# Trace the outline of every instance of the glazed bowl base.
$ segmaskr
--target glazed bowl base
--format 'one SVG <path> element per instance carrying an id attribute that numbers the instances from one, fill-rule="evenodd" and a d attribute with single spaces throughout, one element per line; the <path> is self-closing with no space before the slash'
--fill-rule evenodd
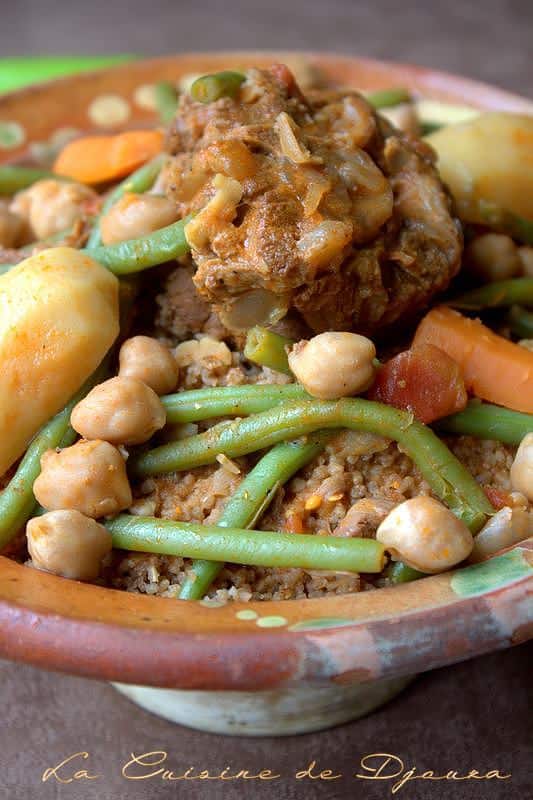
<path id="1" fill-rule="evenodd" d="M 245 736 L 279 736 L 308 733 L 329 728 L 358 718 L 376 709 L 394 697 L 416 677 L 410 676 L 342 686 L 294 688 L 253 692 L 235 691 L 198 691 L 157 688 L 119 683 L 112 684 L 116 689 L 142 708 L 175 723 L 203 731 L 219 734 Z"/>

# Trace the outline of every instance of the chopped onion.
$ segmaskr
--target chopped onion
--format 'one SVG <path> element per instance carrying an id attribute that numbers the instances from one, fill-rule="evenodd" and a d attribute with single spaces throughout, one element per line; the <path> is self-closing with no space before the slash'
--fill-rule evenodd
<path id="1" fill-rule="evenodd" d="M 185 235 L 188 243 L 192 249 L 203 249 L 209 243 L 211 227 L 220 221 L 231 222 L 235 215 L 237 205 L 241 199 L 243 190 L 241 184 L 236 180 L 220 173 L 215 175 L 213 182 L 215 193 L 204 208 L 185 226 Z"/>
<path id="2" fill-rule="evenodd" d="M 312 159 L 311 152 L 298 141 L 295 133 L 296 125 L 289 115 L 285 112 L 281 112 L 276 119 L 276 129 L 279 136 L 281 149 L 284 156 L 293 162 L 298 164 L 308 162 Z"/>
<path id="3" fill-rule="evenodd" d="M 345 157 L 339 169 L 339 173 L 345 184 L 350 188 L 362 187 L 369 192 L 384 192 L 388 187 L 388 183 L 386 178 L 379 168 L 368 154 L 362 149 L 358 148 Z"/>
<path id="4" fill-rule="evenodd" d="M 407 133 L 417 136 L 420 134 L 420 124 L 415 105 L 410 102 L 406 102 L 393 107 L 380 110 L 380 114 L 386 118 L 389 122 L 397 128 Z"/>
<path id="5" fill-rule="evenodd" d="M 323 196 L 331 187 L 330 181 L 322 175 L 316 174 L 311 176 L 307 187 L 306 193 L 302 202 L 304 213 L 304 217 L 310 217 L 318 208 Z"/>
<path id="6" fill-rule="evenodd" d="M 513 545 L 527 538 L 533 531 L 533 519 L 530 513 L 523 507 L 504 507 L 493 516 L 476 536 L 474 542 L 474 546 L 469 560 L 473 562 L 481 561 L 508 547 Z"/>
<path id="7" fill-rule="evenodd" d="M 231 352 L 226 344 L 209 336 L 202 336 L 201 338 L 188 340 L 182 342 L 175 347 L 174 355 L 177 365 L 183 368 L 195 364 L 204 364 L 208 361 L 213 360 L 217 361 L 226 366 L 230 366 L 232 362 Z"/>
<path id="8" fill-rule="evenodd" d="M 325 220 L 302 236 L 297 243 L 297 247 L 303 257 L 311 266 L 318 267 L 327 264 L 342 253 L 351 240 L 353 229 L 351 223 L 332 220 Z"/>
<path id="9" fill-rule="evenodd" d="M 268 290 L 259 288 L 249 291 L 239 296 L 219 312 L 220 318 L 224 325 L 231 330 L 247 330 L 255 325 L 274 325 L 286 315 L 289 307 L 289 298 L 284 295 L 278 295 Z"/>

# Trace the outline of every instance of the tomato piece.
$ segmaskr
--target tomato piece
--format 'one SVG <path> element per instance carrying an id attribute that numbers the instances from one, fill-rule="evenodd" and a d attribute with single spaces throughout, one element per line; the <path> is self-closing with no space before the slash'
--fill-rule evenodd
<path id="1" fill-rule="evenodd" d="M 460 367 L 449 355 L 434 345 L 424 343 L 400 353 L 388 361 L 378 370 L 376 379 L 368 394 L 369 398 L 399 408 L 411 411 L 417 419 L 425 423 L 429 423 L 463 409 L 467 403 L 467 394 Z"/>
<path id="2" fill-rule="evenodd" d="M 484 485 L 482 488 L 491 503 L 495 509 L 499 510 L 507 506 L 512 507 L 513 501 L 509 492 L 489 485 Z"/>
<path id="3" fill-rule="evenodd" d="M 303 100 L 303 96 L 294 76 L 290 69 L 284 64 L 275 63 L 268 69 L 274 76 L 276 80 L 280 83 L 287 93 L 288 97 L 296 97 Z"/>

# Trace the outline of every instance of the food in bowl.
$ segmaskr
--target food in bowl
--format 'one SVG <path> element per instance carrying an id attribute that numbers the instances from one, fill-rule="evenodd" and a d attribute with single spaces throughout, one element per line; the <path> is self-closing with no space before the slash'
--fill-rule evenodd
<path id="1" fill-rule="evenodd" d="M 532 180 L 523 153 L 533 128 L 530 116 L 483 114 L 423 136 L 416 104 L 404 90 L 365 97 L 353 90 L 329 87 L 301 89 L 285 65 L 202 76 L 180 92 L 170 84 L 158 88 L 166 127 L 78 137 L 62 147 L 49 170 L 30 162 L 0 167 L 0 188 L 6 199 L 0 211 L 0 300 L 3 310 L 0 339 L 5 384 L 1 460 L 5 487 L 0 497 L 0 541 L 12 557 L 61 576 L 149 594 L 190 599 L 289 599 L 361 591 L 420 578 L 494 555 L 530 535 L 533 468 L 532 215 L 522 188 Z M 475 143 L 489 139 L 499 159 L 481 160 Z"/>

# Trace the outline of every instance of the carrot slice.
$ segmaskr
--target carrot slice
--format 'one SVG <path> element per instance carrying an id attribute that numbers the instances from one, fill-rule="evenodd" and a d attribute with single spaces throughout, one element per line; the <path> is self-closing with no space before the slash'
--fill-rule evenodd
<path id="1" fill-rule="evenodd" d="M 304 527 L 302 515 L 295 512 L 290 512 L 286 518 L 284 528 L 285 531 L 298 534 L 304 533 Z"/>
<path id="2" fill-rule="evenodd" d="M 441 306 L 430 311 L 421 322 L 415 334 L 414 344 L 430 343 L 449 354 L 461 367 L 467 390 L 482 399 L 522 412 L 533 413 L 533 352 L 511 342 L 496 334 L 476 319 L 470 319 L 447 307 Z"/>
<path id="3" fill-rule="evenodd" d="M 422 343 L 398 354 L 388 361 L 378 370 L 375 381 L 367 395 L 369 399 L 376 400 L 398 408 L 412 411 L 416 418 L 427 424 L 461 410 L 466 406 L 468 399 L 460 367 L 447 353 L 432 344 Z"/>
<path id="4" fill-rule="evenodd" d="M 91 136 L 74 140 L 66 145 L 59 155 L 54 165 L 54 172 L 86 184 L 98 184 L 124 177 L 161 152 L 163 145 L 163 133 L 156 130 L 135 130 L 111 136 Z"/>

